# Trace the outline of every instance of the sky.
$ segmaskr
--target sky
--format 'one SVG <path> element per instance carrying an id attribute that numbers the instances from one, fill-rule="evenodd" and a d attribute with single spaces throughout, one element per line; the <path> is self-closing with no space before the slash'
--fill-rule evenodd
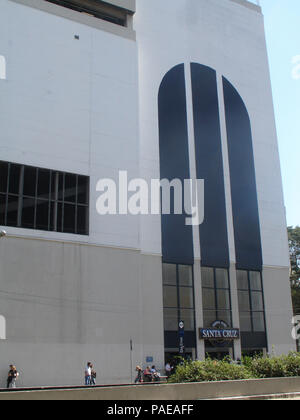
<path id="1" fill-rule="evenodd" d="M 300 226 L 300 0 L 260 0 L 265 18 L 265 24 L 272 85 L 278 138 L 284 193 L 287 216 L 287 222 L 289 226 Z"/>

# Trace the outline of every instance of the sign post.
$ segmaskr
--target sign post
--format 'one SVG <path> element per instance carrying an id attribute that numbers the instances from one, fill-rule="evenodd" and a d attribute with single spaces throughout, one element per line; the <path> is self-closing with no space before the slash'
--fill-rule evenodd
<path id="1" fill-rule="evenodd" d="M 130 337 L 130 362 L 131 378 L 131 384 L 133 381 L 133 341 Z"/>
<path id="2" fill-rule="evenodd" d="M 185 326 L 184 321 L 180 321 L 179 324 L 179 354 L 182 356 L 184 356 L 185 352 L 184 337 L 185 330 L 184 332 L 184 330 Z"/>

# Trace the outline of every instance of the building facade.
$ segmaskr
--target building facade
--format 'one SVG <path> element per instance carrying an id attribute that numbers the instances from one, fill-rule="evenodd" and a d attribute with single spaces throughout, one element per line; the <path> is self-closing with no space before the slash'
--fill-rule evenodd
<path id="1" fill-rule="evenodd" d="M 284 353 L 296 349 L 291 334 L 292 311 L 289 284 L 289 263 L 285 214 L 262 11 L 258 6 L 244 0 L 111 0 L 0 0 L 0 154 L 0 225 L 8 234 L 0 240 L 1 285 L 0 290 L 0 374 L 4 379 L 8 364 L 15 363 L 21 372 L 19 385 L 77 385 L 82 379 L 86 361 L 94 362 L 101 383 L 126 383 L 133 379 L 136 364 L 155 364 L 162 370 L 166 361 L 181 353 L 194 358 L 231 356 L 235 358 L 258 351 Z M 120 196 L 120 171 L 126 172 L 127 179 L 143 179 L 150 185 L 152 179 L 204 179 L 204 222 L 199 226 L 186 226 L 184 214 L 129 214 L 125 210 L 100 216 L 97 205 L 101 191 L 99 179 L 114 180 Z M 215 336 L 225 334 L 222 340 Z"/>

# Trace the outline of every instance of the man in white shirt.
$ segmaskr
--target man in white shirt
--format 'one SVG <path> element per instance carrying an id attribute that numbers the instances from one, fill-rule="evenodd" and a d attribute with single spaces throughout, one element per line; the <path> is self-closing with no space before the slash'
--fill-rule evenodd
<path id="1" fill-rule="evenodd" d="M 92 371 L 91 362 L 88 362 L 85 370 L 85 385 L 87 386 L 91 385 L 91 377 Z"/>
<path id="2" fill-rule="evenodd" d="M 169 362 L 168 362 L 165 367 L 166 375 L 168 378 L 170 377 L 172 372 L 172 368 Z"/>

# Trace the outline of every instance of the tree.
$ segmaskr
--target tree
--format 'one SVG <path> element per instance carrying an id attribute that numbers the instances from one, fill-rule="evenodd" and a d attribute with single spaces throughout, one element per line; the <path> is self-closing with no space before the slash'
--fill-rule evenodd
<path id="1" fill-rule="evenodd" d="M 300 226 L 292 227 L 291 225 L 288 229 L 289 247 L 291 267 L 290 272 L 290 278 L 291 284 L 294 313 L 296 314 L 300 313 Z"/>

